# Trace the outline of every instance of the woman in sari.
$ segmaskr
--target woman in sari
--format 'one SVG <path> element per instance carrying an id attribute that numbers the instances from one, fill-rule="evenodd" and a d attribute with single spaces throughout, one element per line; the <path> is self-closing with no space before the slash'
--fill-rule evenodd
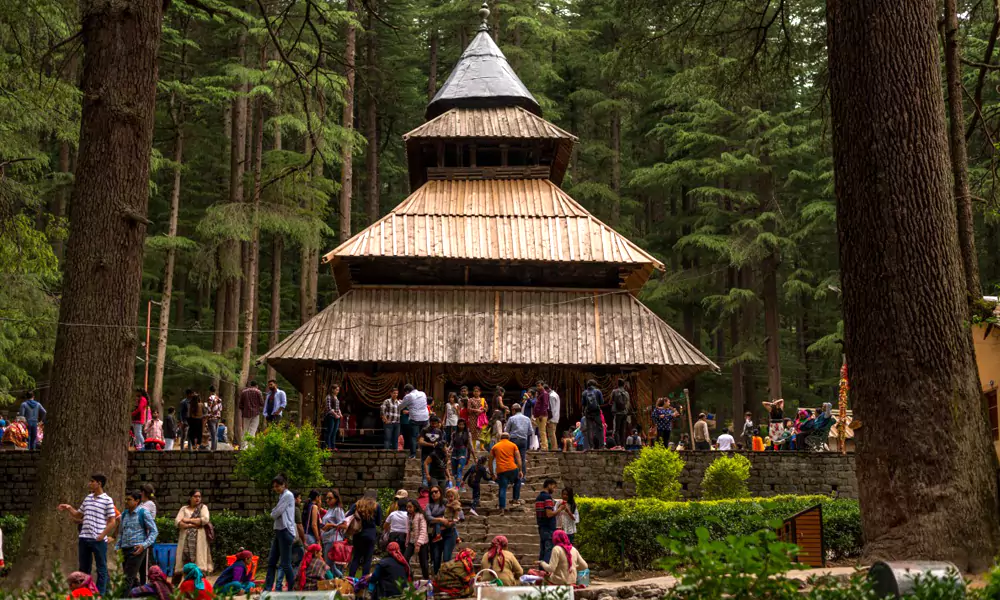
<path id="1" fill-rule="evenodd" d="M 173 587 L 168 581 L 165 574 L 159 566 L 154 565 L 147 570 L 147 584 L 132 588 L 129 593 L 129 596 L 134 598 L 141 597 L 154 597 L 158 600 L 169 600 L 173 594 Z"/>
<path id="2" fill-rule="evenodd" d="M 487 407 L 485 399 L 481 395 L 481 389 L 474 385 L 471 398 L 470 396 L 468 403 L 468 419 L 467 421 L 470 437 L 475 445 L 479 443 L 480 432 L 488 420 L 485 413 Z"/>
<path id="3" fill-rule="evenodd" d="M 399 545 L 395 542 L 390 542 L 387 547 L 387 556 L 381 559 L 375 567 L 369 582 L 368 588 L 370 593 L 371 600 L 382 600 L 403 595 L 398 582 L 411 580 L 410 566 L 404 555 L 400 551 Z"/>
<path id="4" fill-rule="evenodd" d="M 314 591 L 318 590 L 318 583 L 320 580 L 333 579 L 333 575 L 323 558 L 322 553 L 322 547 L 318 544 L 311 544 L 306 549 L 306 553 L 299 566 L 298 574 L 295 589 L 301 591 Z"/>
<path id="5" fill-rule="evenodd" d="M 205 527 L 210 521 L 210 513 L 208 507 L 203 504 L 201 491 L 196 489 L 190 493 L 188 504 L 180 508 L 175 518 L 175 522 L 178 528 L 178 541 L 174 572 L 175 584 L 184 565 L 192 562 L 203 572 L 211 573 L 213 569 L 211 554 Z"/>

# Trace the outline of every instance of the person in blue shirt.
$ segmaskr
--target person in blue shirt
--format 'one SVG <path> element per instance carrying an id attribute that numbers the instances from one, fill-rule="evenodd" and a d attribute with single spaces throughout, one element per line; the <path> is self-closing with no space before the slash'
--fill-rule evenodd
<path id="1" fill-rule="evenodd" d="M 34 399 L 34 393 L 30 391 L 25 393 L 25 400 L 22 404 L 18 415 L 25 418 L 28 431 L 28 450 L 33 450 L 37 449 L 38 427 L 39 423 L 43 423 L 46 417 L 46 411 L 42 405 Z"/>
<path id="2" fill-rule="evenodd" d="M 125 510 L 121 513 L 118 539 L 114 548 L 121 551 L 123 556 L 122 566 L 128 589 L 135 587 L 140 583 L 140 572 L 144 573 L 143 565 L 148 562 L 148 551 L 157 538 L 158 530 L 152 514 L 144 508 L 139 507 L 142 497 L 141 491 L 133 490 L 126 495 L 125 502 Z"/>
<path id="3" fill-rule="evenodd" d="M 284 411 L 287 405 L 287 398 L 286 393 L 278 388 L 276 381 L 272 379 L 268 381 L 268 392 L 265 400 L 264 413 L 265 420 L 269 423 L 274 423 L 278 422 L 282 419 Z"/>
<path id="4" fill-rule="evenodd" d="M 219 443 L 228 443 L 228 429 L 225 423 L 225 419 L 220 419 L 217 431 L 216 441 Z"/>

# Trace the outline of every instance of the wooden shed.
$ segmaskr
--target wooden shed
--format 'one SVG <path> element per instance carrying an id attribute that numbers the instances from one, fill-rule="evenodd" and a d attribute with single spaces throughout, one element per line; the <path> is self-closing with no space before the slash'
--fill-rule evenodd
<path id="1" fill-rule="evenodd" d="M 514 396 L 540 378 L 550 383 L 563 399 L 561 425 L 575 423 L 584 382 L 592 377 L 608 393 L 618 378 L 627 379 L 639 419 L 648 420 L 654 398 L 679 387 L 703 371 L 718 367 L 635 297 L 653 272 L 665 268 L 659 260 L 602 222 L 560 188 L 577 137 L 542 119 L 542 110 L 509 65 L 483 25 L 428 108 L 426 123 L 405 135 L 412 194 L 385 216 L 327 254 L 340 294 L 337 300 L 271 349 L 263 358 L 302 392 L 304 418 L 313 419 L 332 382 L 342 383 L 341 403 L 370 421 L 390 390 L 411 382 L 439 402 L 460 386 L 503 387 Z"/>

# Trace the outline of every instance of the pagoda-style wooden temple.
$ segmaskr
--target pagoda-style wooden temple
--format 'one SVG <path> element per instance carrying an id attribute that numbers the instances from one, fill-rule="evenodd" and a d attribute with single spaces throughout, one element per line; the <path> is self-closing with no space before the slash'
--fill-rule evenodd
<path id="1" fill-rule="evenodd" d="M 327 254 L 340 294 L 337 300 L 269 351 L 265 360 L 303 393 L 303 420 L 316 420 L 317 406 L 333 382 L 342 383 L 341 404 L 354 414 L 357 429 L 370 422 L 381 428 L 378 407 L 392 389 L 411 383 L 439 402 L 463 385 L 481 385 L 486 396 L 498 385 L 507 389 L 508 405 L 539 378 L 549 382 L 563 397 L 561 426 L 577 421 L 581 394 L 586 379 L 595 378 L 607 395 L 618 377 L 628 380 L 637 413 L 646 422 L 654 398 L 672 391 L 703 371 L 717 368 L 709 359 L 635 298 L 653 271 L 663 269 L 662 263 L 589 213 L 560 188 L 577 138 L 543 119 L 538 103 L 519 79 L 483 25 L 427 108 L 426 123 L 405 135 L 412 194 L 381 219 Z"/>

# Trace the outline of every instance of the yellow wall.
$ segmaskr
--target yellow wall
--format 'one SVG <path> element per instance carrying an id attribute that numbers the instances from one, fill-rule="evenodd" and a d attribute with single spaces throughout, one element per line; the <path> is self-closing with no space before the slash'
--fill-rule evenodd
<path id="1" fill-rule="evenodd" d="M 985 339 L 986 326 L 975 325 L 972 330 L 980 382 L 984 393 L 994 389 L 1000 390 L 1000 327 L 995 327 Z M 994 443 L 999 458 L 1000 456 L 1000 442 L 996 441 Z"/>

